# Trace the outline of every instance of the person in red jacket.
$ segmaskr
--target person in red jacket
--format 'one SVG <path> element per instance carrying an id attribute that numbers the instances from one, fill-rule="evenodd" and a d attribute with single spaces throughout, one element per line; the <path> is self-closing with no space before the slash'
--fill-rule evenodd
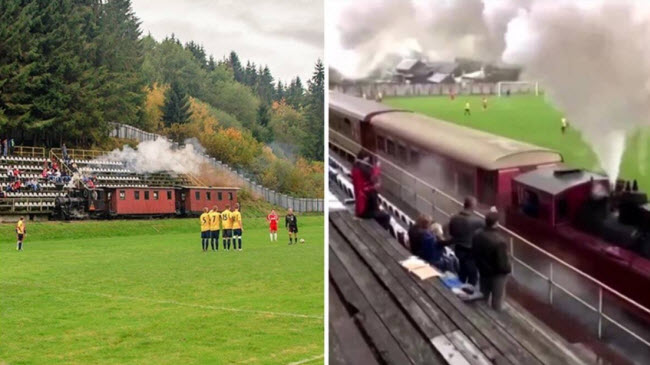
<path id="1" fill-rule="evenodd" d="M 355 197 L 355 216 L 363 218 L 375 218 L 383 227 L 388 228 L 390 217 L 380 209 L 378 189 L 379 187 L 380 165 L 372 163 L 370 155 L 364 151 L 360 151 L 351 172 Z"/>

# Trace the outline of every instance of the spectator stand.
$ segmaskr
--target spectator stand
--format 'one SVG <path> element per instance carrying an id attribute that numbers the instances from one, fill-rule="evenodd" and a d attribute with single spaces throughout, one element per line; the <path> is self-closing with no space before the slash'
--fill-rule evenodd
<path id="1" fill-rule="evenodd" d="M 330 212 L 329 280 L 330 306 L 330 362 L 342 364 L 368 363 L 427 364 L 581 364 L 587 362 L 574 352 L 566 342 L 542 324 L 510 307 L 504 312 L 498 314 L 480 302 L 466 303 L 457 298 L 437 277 L 421 280 L 401 266 L 400 262 L 410 257 L 410 253 L 374 221 L 356 219 L 346 210 Z"/>
<path id="2" fill-rule="evenodd" d="M 27 215 L 33 219 L 46 218 L 54 206 L 54 200 L 60 194 L 55 185 L 41 176 L 42 166 L 47 160 L 47 154 L 45 148 L 37 147 L 15 146 L 11 154 L 7 156 L 0 156 L 0 183 L 2 190 L 0 201 L 0 221 L 16 221 L 19 215 Z M 16 181 L 20 181 L 21 185 L 19 189 L 7 191 L 7 185 Z M 7 172 L 9 167 L 15 167 L 20 171 L 19 176 L 10 176 Z M 35 190 L 26 184 L 31 180 L 37 181 L 39 189 Z"/>

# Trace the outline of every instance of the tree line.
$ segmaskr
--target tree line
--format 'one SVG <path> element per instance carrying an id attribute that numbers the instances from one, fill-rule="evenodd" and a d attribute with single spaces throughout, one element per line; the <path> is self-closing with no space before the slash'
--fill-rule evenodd
<path id="1" fill-rule="evenodd" d="M 271 183 L 283 177 L 265 175 L 259 165 L 274 166 L 277 174 L 287 174 L 286 169 L 323 160 L 324 69 L 321 60 L 316 61 L 312 77 L 306 82 L 297 77 L 285 83 L 274 78 L 268 66 L 242 60 L 234 50 L 217 59 L 194 41 L 183 43 L 173 34 L 160 41 L 142 33 L 139 20 L 132 9 L 130 0 L 0 0 L 0 136 L 13 136 L 18 144 L 56 146 L 64 142 L 75 147 L 98 147 L 112 145 L 107 136 L 113 121 L 166 135 L 179 141 L 192 137 L 201 137 L 206 149 L 233 166 L 251 171 L 257 179 Z M 209 143 L 225 143 L 223 135 L 241 136 L 258 156 L 249 159 L 251 154 L 232 144 L 213 146 Z M 196 105 L 200 105 L 205 113 L 203 120 L 209 119 L 214 138 L 197 129 Z M 304 169 L 322 175 L 317 166 Z M 277 189 L 288 189 L 283 182 L 276 181 Z M 263 163 L 259 156 L 267 156 Z"/>

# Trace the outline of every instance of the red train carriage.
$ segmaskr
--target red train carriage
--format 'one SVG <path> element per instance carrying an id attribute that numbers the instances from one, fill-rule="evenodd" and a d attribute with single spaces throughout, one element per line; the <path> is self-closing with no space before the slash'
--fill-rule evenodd
<path id="1" fill-rule="evenodd" d="M 176 209 L 174 189 L 167 187 L 119 187 L 115 188 L 106 188 L 107 205 L 107 213 L 111 216 L 171 216 L 176 214 Z"/>
<path id="2" fill-rule="evenodd" d="M 228 187 L 184 187 L 181 189 L 177 189 L 176 194 L 177 206 L 180 214 L 185 215 L 196 215 L 201 213 L 204 207 L 212 208 L 216 204 L 220 210 L 224 210 L 226 204 L 230 205 L 232 209 L 237 202 L 237 194 L 238 188 Z"/>
<path id="3" fill-rule="evenodd" d="M 388 107 L 379 103 L 338 93 L 330 92 L 330 140 L 334 150 L 345 150 L 349 154 L 355 154 L 363 147 L 392 162 L 395 166 L 383 164 L 384 175 L 393 179 L 384 179 L 385 188 L 396 196 L 405 197 L 404 191 L 411 184 L 404 178 L 404 170 L 460 198 L 467 195 L 475 195 L 482 204 L 498 206 L 503 209 L 510 204 L 511 182 L 512 177 L 535 168 L 562 162 L 562 157 L 558 152 L 421 115 Z M 423 197 L 428 192 L 420 192 Z"/>

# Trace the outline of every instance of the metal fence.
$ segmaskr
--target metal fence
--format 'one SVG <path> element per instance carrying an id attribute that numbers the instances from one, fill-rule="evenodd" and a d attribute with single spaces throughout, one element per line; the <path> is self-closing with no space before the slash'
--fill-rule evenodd
<path id="1" fill-rule="evenodd" d="M 273 205 L 288 209 L 292 209 L 297 212 L 324 212 L 324 200 L 317 198 L 297 198 L 271 190 L 255 182 L 242 171 L 238 171 L 213 157 L 204 154 L 203 156 L 215 167 L 225 171 L 235 178 L 240 185 L 245 189 L 256 195 L 261 197 Z M 121 138 L 133 139 L 141 142 L 155 140 L 166 137 L 159 135 L 143 131 L 131 126 L 118 123 L 114 123 L 114 130 L 110 131 L 110 136 Z"/>
<path id="2" fill-rule="evenodd" d="M 513 266 L 512 277 L 538 299 L 571 316 L 577 322 L 589 329 L 600 339 L 634 359 L 650 359 L 650 329 L 646 321 L 650 316 L 650 310 L 605 284 L 576 268 L 505 227 L 499 226 L 500 231 L 509 243 Z M 459 200 L 424 181 L 383 157 L 364 149 L 382 163 L 382 187 L 404 203 L 420 213 L 431 215 L 439 222 L 446 222 L 450 216 L 462 209 L 462 204 Z M 339 150 L 353 152 L 340 145 L 335 145 Z M 484 217 L 481 213 L 475 212 L 476 216 Z"/>
<path id="3" fill-rule="evenodd" d="M 457 95 L 497 95 L 499 91 L 498 83 L 477 83 L 455 84 L 417 84 L 395 83 L 376 83 L 372 84 L 338 85 L 332 85 L 329 89 L 351 95 L 360 96 L 364 95 L 369 98 L 376 98 L 380 92 L 383 97 L 406 96 L 425 96 L 448 95 L 452 92 Z M 536 86 L 534 82 L 529 83 L 515 83 L 502 85 L 502 89 L 508 90 L 512 94 L 527 94 L 536 92 Z"/>

